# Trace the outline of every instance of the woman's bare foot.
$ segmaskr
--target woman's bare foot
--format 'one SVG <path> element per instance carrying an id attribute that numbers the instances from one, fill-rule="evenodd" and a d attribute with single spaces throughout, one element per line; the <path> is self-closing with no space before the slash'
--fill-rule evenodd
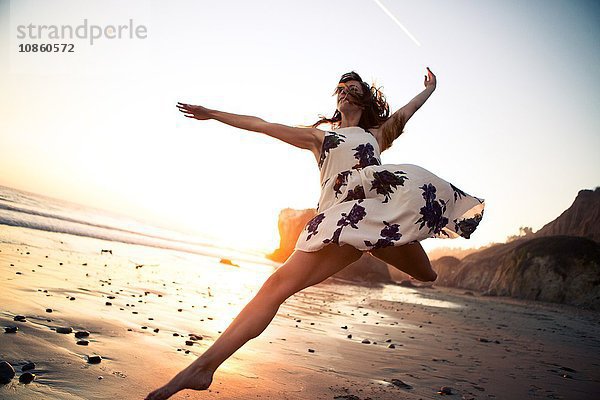
<path id="1" fill-rule="evenodd" d="M 195 363 L 193 363 L 180 372 L 169 382 L 160 388 L 155 390 L 146 396 L 145 400 L 161 400 L 169 398 L 174 394 L 183 389 L 206 390 L 212 382 L 214 371 L 201 368 Z"/>

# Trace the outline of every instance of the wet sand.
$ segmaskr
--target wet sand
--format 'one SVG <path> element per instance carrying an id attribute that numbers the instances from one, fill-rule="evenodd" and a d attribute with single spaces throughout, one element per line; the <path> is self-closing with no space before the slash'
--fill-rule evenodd
<path id="1" fill-rule="evenodd" d="M 443 288 L 407 288 L 396 285 L 368 287 L 330 279 L 293 296 L 282 305 L 272 324 L 257 338 L 249 342 L 217 371 L 209 391 L 181 391 L 173 399 L 431 399 L 443 396 L 437 393 L 442 386 L 451 387 L 455 399 L 593 399 L 600 391 L 600 314 L 568 306 L 468 294 L 463 290 Z M 0 385 L 0 398 L 29 399 L 141 399 L 190 363 L 212 343 L 251 298 L 274 269 L 269 260 L 262 264 L 231 260 L 240 267 L 223 264 L 216 258 L 0 225 L 0 316 L 2 327 L 18 326 L 17 333 L 0 333 L 0 359 L 12 363 L 17 374 L 7 385 Z M 34 361 L 36 379 L 30 384 L 18 383 L 24 363 Z M 74 331 L 89 330 L 88 346 L 78 344 Z M 87 362 L 89 355 L 100 355 L 103 359 L 98 365 Z M 56 333 L 56 327 L 72 327 L 73 333 Z M 26 316 L 25 322 L 13 321 L 16 314 Z M 101 249 L 110 249 L 113 253 L 101 253 Z"/>

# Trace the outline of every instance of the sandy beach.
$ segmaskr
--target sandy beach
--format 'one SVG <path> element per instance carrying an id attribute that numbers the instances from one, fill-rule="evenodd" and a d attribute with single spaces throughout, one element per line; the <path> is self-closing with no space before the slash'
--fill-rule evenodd
<path id="1" fill-rule="evenodd" d="M 244 346 L 216 372 L 211 388 L 204 392 L 182 391 L 174 399 L 439 399 L 441 387 L 449 387 L 449 399 L 593 399 L 600 390 L 600 314 L 563 305 L 485 296 L 449 288 L 409 288 L 393 285 L 367 287 L 336 280 L 328 280 L 288 298 L 267 330 Z M 232 259 L 234 265 L 223 264 L 218 258 L 2 225 L 0 229 L 0 315 L 3 327 L 16 326 L 18 332 L 0 334 L 0 360 L 10 362 L 17 374 L 8 384 L 0 385 L 0 398 L 29 399 L 141 399 L 199 356 L 220 334 L 277 266 L 266 260 L 264 264 Z M 35 380 L 28 384 L 18 382 L 22 366 L 33 361 Z M 88 362 L 91 355 L 101 355 L 101 363 Z M 89 331 L 88 337 L 75 338 L 77 331 Z M 72 333 L 57 333 L 57 328 L 72 328 Z M 25 316 L 25 321 L 14 321 L 17 315 Z"/>

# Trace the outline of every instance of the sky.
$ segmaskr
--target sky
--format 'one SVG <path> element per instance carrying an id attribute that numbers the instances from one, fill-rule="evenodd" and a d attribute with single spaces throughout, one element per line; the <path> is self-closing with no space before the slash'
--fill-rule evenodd
<path id="1" fill-rule="evenodd" d="M 525 225 L 537 230 L 569 208 L 580 189 L 593 189 L 599 185 L 600 111 L 600 3 L 593 1 L 520 0 L 492 1 L 305 0 L 301 1 L 58 1 L 0 1 L 0 184 L 132 216 L 159 225 L 196 232 L 234 246 L 270 252 L 278 245 L 277 219 L 282 208 L 316 208 L 319 195 L 319 171 L 312 153 L 259 133 L 244 131 L 218 122 L 187 119 L 174 106 L 179 101 L 290 125 L 311 125 L 322 115 L 332 116 L 336 105 L 332 92 L 342 74 L 354 69 L 365 81 L 381 86 L 393 113 L 422 91 L 427 66 L 437 77 L 437 89 L 408 123 L 403 134 L 381 156 L 383 164 L 419 164 L 463 190 L 487 201 L 484 219 L 471 239 L 427 239 L 422 244 L 427 250 L 439 247 L 477 247 L 504 240 Z M 17 25 L 81 25 L 85 22 L 101 27 L 130 24 L 145 27 L 145 37 L 97 38 L 91 45 L 90 38 L 19 38 Z M 42 43 L 74 44 L 74 52 L 19 53 L 19 45 Z"/>

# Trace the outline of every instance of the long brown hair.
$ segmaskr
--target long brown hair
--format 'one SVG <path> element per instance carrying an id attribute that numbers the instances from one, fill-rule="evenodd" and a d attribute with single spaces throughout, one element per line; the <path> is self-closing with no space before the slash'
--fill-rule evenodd
<path id="1" fill-rule="evenodd" d="M 372 86 L 363 81 L 359 74 L 352 70 L 351 72 L 343 74 L 339 82 L 341 84 L 353 80 L 360 82 L 363 89 L 363 94 L 359 97 L 351 91 L 348 92 L 349 100 L 363 107 L 363 109 L 359 123 L 360 127 L 366 130 L 373 128 L 378 128 L 391 118 L 388 103 L 382 91 L 373 84 Z M 382 145 L 381 152 L 389 148 L 394 140 L 403 132 L 405 122 L 402 118 L 394 117 L 389 125 L 388 123 L 382 131 Z M 339 128 L 342 116 L 339 110 L 336 110 L 331 118 L 322 115 L 318 115 L 321 119 L 311 126 L 316 128 L 321 124 L 326 123 L 330 123 L 334 129 Z M 337 95 L 341 90 L 339 84 L 332 95 Z"/>

